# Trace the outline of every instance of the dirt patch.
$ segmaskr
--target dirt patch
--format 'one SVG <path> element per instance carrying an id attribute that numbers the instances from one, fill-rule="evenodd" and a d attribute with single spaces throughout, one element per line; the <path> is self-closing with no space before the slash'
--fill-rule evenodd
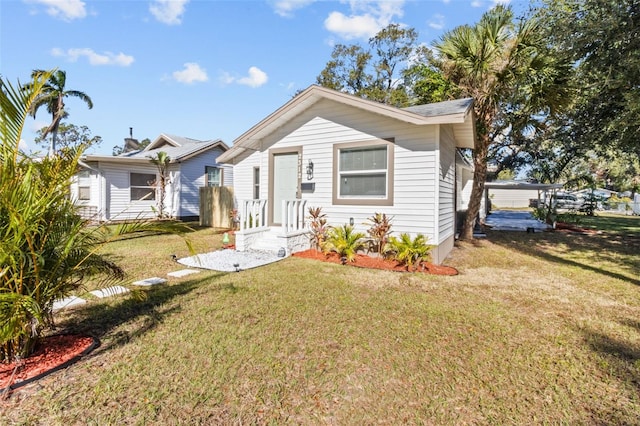
<path id="1" fill-rule="evenodd" d="M 400 264 L 396 261 L 377 257 L 369 256 L 362 254 L 357 254 L 354 262 L 347 262 L 346 265 L 364 268 L 385 270 L 399 272 L 408 272 L 405 266 Z M 415 272 L 420 273 L 425 273 L 437 275 L 445 275 L 450 276 L 458 274 L 458 271 L 452 267 L 442 265 L 438 265 L 428 262 L 423 262 L 416 268 Z M 326 254 L 313 249 L 310 249 L 305 251 L 294 253 L 293 256 L 298 257 L 317 260 L 332 263 L 341 264 L 342 262 L 339 256 L 333 252 Z"/>
<path id="2" fill-rule="evenodd" d="M 23 382 L 39 377 L 63 367 L 71 363 L 79 357 L 87 352 L 95 346 L 95 341 L 92 337 L 73 335 L 56 335 L 43 338 L 34 354 L 19 363 L 17 370 L 16 363 L 0 364 L 0 391 L 5 390 L 8 386 L 17 387 Z"/>

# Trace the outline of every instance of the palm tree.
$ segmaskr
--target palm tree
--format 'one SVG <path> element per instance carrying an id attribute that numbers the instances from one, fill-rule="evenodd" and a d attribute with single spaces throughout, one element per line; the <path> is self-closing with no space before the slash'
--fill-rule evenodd
<path id="1" fill-rule="evenodd" d="M 158 216 L 161 220 L 164 216 L 164 212 L 166 189 L 166 173 L 171 159 L 166 152 L 160 150 L 154 157 L 150 157 L 151 162 L 157 167 L 159 175 L 159 184 L 160 194 L 158 202 Z"/>
<path id="2" fill-rule="evenodd" d="M 30 111 L 34 119 L 39 108 L 45 105 L 52 118 L 51 124 L 47 127 L 42 136 L 43 140 L 50 132 L 52 137 L 49 149 L 49 156 L 53 156 L 56 149 L 57 134 L 60 123 L 68 114 L 65 110 L 64 98 L 69 97 L 75 97 L 80 99 L 86 103 L 90 110 L 93 108 L 93 103 L 90 97 L 86 93 L 76 90 L 65 90 L 66 82 L 66 72 L 61 70 L 57 70 L 52 73 L 48 73 L 43 70 L 33 70 L 31 77 L 36 78 L 46 73 L 50 76 L 38 96 L 35 100 Z"/>
<path id="3" fill-rule="evenodd" d="M 548 47 L 539 21 L 534 18 L 514 23 L 511 8 L 502 6 L 497 6 L 484 14 L 475 26 L 464 25 L 447 32 L 434 46 L 439 56 L 439 66 L 447 78 L 457 85 L 463 96 L 473 97 L 476 123 L 476 134 L 474 150 L 474 180 L 466 218 L 461 235 L 463 239 L 472 239 L 475 221 L 479 212 L 487 171 L 487 158 L 490 146 L 509 132 L 513 134 L 531 132 L 544 124 L 540 119 L 553 115 L 569 102 L 569 86 L 570 66 Z"/>
<path id="4" fill-rule="evenodd" d="M 91 226 L 81 218 L 70 194 L 71 178 L 77 172 L 78 162 L 85 146 L 81 144 L 78 148 L 65 150 L 58 155 L 35 161 L 24 154 L 19 147 L 25 121 L 35 102 L 40 99 L 52 74 L 42 72 L 36 75 L 27 86 L 15 87 L 0 78 L 0 184 L 0 362 L 10 362 L 30 355 L 42 331 L 53 324 L 53 302 L 81 288 L 87 278 L 101 273 L 107 279 L 121 279 L 124 271 L 103 254 L 102 249 L 106 243 L 124 234 L 141 231 L 168 232 L 184 232 L 190 229 L 183 224 L 175 222 L 139 221 L 113 226 Z"/>

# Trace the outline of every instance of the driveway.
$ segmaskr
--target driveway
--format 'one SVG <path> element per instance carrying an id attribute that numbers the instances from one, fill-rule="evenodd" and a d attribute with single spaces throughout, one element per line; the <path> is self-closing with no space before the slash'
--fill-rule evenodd
<path id="1" fill-rule="evenodd" d="M 514 231 L 527 231 L 527 229 L 532 229 L 536 232 L 541 232 L 552 227 L 534 218 L 529 211 L 517 211 L 497 210 L 491 212 L 487 217 L 484 223 L 493 230 Z"/>

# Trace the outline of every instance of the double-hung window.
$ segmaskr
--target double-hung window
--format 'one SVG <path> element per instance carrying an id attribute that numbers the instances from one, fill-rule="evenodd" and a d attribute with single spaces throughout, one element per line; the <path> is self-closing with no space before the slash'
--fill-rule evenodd
<path id="1" fill-rule="evenodd" d="M 393 144 L 386 141 L 376 140 L 372 141 L 334 145 L 334 204 L 346 204 L 393 205 Z"/>
<path id="2" fill-rule="evenodd" d="M 83 200 L 85 201 L 90 200 L 90 188 L 91 184 L 90 177 L 90 172 L 87 170 L 82 170 L 77 174 L 78 194 L 78 200 Z"/>
<path id="3" fill-rule="evenodd" d="M 208 187 L 220 187 L 222 183 L 222 172 L 221 168 L 217 167 L 209 166 L 205 166 L 206 182 Z"/>
<path id="4" fill-rule="evenodd" d="M 149 173 L 130 173 L 130 193 L 131 201 L 154 201 L 156 198 L 156 175 Z"/>

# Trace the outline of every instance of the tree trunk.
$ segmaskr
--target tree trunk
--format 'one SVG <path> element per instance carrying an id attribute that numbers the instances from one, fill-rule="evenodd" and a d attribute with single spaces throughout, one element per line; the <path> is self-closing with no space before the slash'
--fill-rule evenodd
<path id="1" fill-rule="evenodd" d="M 480 208 L 482 199 L 484 192 L 485 183 L 487 172 L 487 158 L 489 142 L 488 135 L 482 135 L 476 142 L 473 155 L 474 165 L 474 174 L 471 194 L 462 231 L 460 234 L 460 239 L 467 240 L 473 239 L 473 231 Z"/>

